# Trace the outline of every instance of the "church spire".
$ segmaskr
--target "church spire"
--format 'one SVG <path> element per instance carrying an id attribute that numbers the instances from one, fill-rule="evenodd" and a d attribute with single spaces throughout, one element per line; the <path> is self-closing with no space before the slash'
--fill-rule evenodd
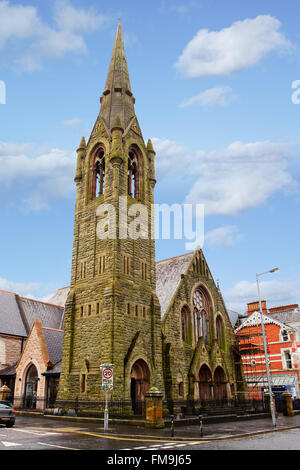
<path id="1" fill-rule="evenodd" d="M 134 106 L 135 99 L 132 94 L 126 58 L 120 19 L 119 21 L 114 46 L 104 91 L 100 99 L 101 105 L 100 114 L 110 130 L 118 115 L 119 116 L 123 129 L 126 129 L 131 119 L 135 115 Z"/>

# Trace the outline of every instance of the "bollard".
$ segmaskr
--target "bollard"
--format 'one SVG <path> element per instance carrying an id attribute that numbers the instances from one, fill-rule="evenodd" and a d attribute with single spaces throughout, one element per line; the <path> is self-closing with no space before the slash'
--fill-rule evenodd
<path id="1" fill-rule="evenodd" d="M 203 416 L 201 415 L 199 415 L 199 424 L 200 432 L 200 436 L 203 437 L 203 419 L 202 421 Z"/>
<path id="2" fill-rule="evenodd" d="M 171 437 L 174 437 L 174 415 L 171 415 Z"/>

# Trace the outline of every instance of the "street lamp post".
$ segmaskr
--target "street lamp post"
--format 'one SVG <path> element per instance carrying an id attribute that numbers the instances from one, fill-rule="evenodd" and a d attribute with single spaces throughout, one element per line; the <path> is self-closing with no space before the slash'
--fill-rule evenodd
<path id="1" fill-rule="evenodd" d="M 266 337 L 265 333 L 264 320 L 262 309 L 261 295 L 260 292 L 259 282 L 258 277 L 268 273 L 271 273 L 279 271 L 279 268 L 275 268 L 264 273 L 256 274 L 256 279 L 258 294 L 260 309 L 261 322 L 262 332 L 263 341 L 267 376 L 269 393 L 270 395 L 270 404 L 273 426 L 276 427 L 276 419 L 273 400 L 272 395 L 272 391 L 271 378 L 269 364 L 267 349 Z"/>

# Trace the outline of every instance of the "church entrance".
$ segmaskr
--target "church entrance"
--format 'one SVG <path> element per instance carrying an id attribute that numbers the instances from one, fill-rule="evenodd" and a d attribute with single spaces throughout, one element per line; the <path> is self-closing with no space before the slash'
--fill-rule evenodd
<path id="1" fill-rule="evenodd" d="M 214 396 L 215 400 L 220 400 L 225 399 L 227 398 L 226 377 L 223 369 L 219 366 L 215 369 L 214 376 Z"/>
<path id="2" fill-rule="evenodd" d="M 148 367 L 145 361 L 140 359 L 133 364 L 131 371 L 131 395 L 132 409 L 134 414 L 143 415 L 145 414 L 145 395 L 149 388 L 150 382 L 150 372 Z"/>
<path id="3" fill-rule="evenodd" d="M 31 365 L 27 372 L 26 376 L 25 387 L 24 399 L 24 403 L 23 405 L 25 409 L 36 409 L 37 394 L 38 376 L 38 372 L 35 366 Z"/>
<path id="4" fill-rule="evenodd" d="M 204 364 L 204 365 L 201 366 L 199 373 L 199 398 L 206 401 L 211 400 L 211 391 L 212 375 L 210 370 L 208 366 Z"/>

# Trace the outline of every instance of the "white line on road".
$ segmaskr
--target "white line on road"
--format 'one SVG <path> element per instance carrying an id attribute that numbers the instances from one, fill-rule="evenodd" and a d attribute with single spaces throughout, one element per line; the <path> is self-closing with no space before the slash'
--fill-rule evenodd
<path id="1" fill-rule="evenodd" d="M 37 436 L 41 436 L 56 435 L 60 434 L 62 433 L 54 432 L 47 432 L 32 430 L 26 430 L 22 429 L 14 428 L 14 431 L 23 432 L 23 433 L 32 434 Z"/>
<path id="2" fill-rule="evenodd" d="M 13 447 L 23 445 L 21 444 L 12 442 L 2 441 L 0 442 L 6 447 Z"/>
<path id="3" fill-rule="evenodd" d="M 37 443 L 40 445 L 51 447 L 53 447 L 69 450 L 80 450 L 78 449 L 72 448 L 56 445 L 50 444 L 39 442 Z"/>

